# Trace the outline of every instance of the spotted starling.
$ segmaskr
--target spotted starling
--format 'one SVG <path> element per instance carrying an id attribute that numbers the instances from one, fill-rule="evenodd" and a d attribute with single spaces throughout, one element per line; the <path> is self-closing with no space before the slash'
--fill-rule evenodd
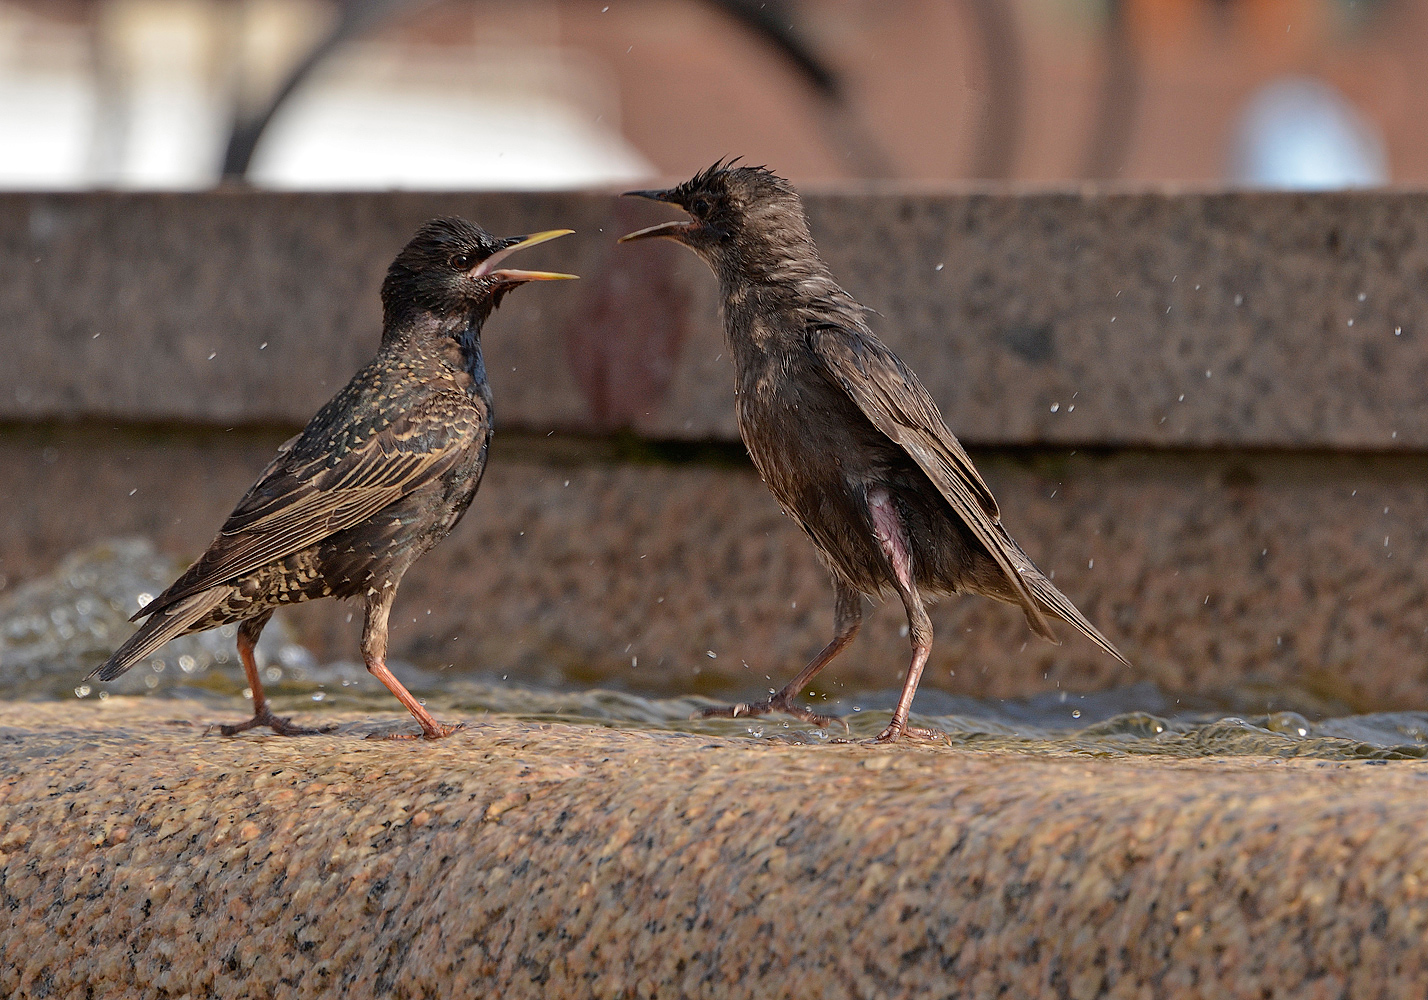
<path id="1" fill-rule="evenodd" d="M 492 399 L 479 342 L 483 324 L 509 291 L 525 282 L 570 278 L 574 275 L 498 267 L 509 254 L 572 232 L 560 229 L 501 240 L 461 218 L 440 218 L 424 224 L 390 266 L 381 290 L 385 324 L 378 354 L 286 444 L 238 504 L 209 548 L 177 581 L 133 617 L 148 619 L 92 676 L 111 681 L 174 637 L 238 621 L 237 646 L 252 694 L 255 715 L 245 723 L 220 727 L 225 736 L 263 725 L 284 736 L 315 732 L 274 716 L 267 703 L 254 658 L 254 646 L 276 607 L 312 599 L 360 597 L 366 605 L 361 648 L 366 667 L 413 713 L 427 739 L 443 738 L 461 727 L 439 724 L 385 666 L 389 613 L 402 576 L 415 560 L 449 533 L 471 504 L 484 470 L 492 427 Z"/>
<path id="2" fill-rule="evenodd" d="M 799 693 L 852 640 L 862 621 L 862 596 L 896 591 L 907 613 L 913 655 L 893 718 L 876 740 L 889 743 L 901 737 L 934 637 L 923 594 L 977 593 L 1020 606 L 1034 632 L 1054 642 L 1047 614 L 1069 622 L 1109 654 L 1128 662 L 1032 564 L 1002 525 L 997 503 L 918 378 L 868 327 L 866 309 L 838 285 L 816 250 L 798 195 L 787 181 L 766 169 L 718 163 L 675 188 L 628 193 L 678 206 L 692 217 L 627 234 L 622 241 L 664 236 L 690 247 L 710 266 L 720 282 L 725 333 L 734 363 L 737 422 L 750 456 L 782 508 L 802 526 L 834 575 L 836 635 L 792 681 L 765 702 L 710 709 L 705 715 L 739 716 L 781 711 L 823 726 L 833 721 L 794 703 Z"/>

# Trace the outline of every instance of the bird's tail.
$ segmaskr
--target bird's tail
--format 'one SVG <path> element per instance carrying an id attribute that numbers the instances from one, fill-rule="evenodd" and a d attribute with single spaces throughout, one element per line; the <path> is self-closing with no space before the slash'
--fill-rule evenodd
<path id="1" fill-rule="evenodd" d="M 1044 575 L 1038 572 L 1024 574 L 1024 578 L 1043 609 L 1071 625 L 1102 649 L 1127 666 L 1132 666 L 1129 660 L 1094 626 L 1078 610 Z"/>
<path id="2" fill-rule="evenodd" d="M 1063 595 L 1035 565 L 1004 529 L 1000 535 L 1008 543 L 1006 551 L 1037 602 L 1037 612 L 1046 612 L 1070 624 L 1105 651 L 1127 666 L 1134 666 L 1101 632 L 1084 617 L 1068 598 Z M 1059 641 L 1040 614 L 1033 614 L 1032 609 L 1025 606 L 1024 599 L 1008 598 L 1022 605 L 1029 625 L 1036 633 L 1055 643 Z"/>
<path id="3" fill-rule="evenodd" d="M 87 676 L 105 681 L 113 680 L 172 639 L 182 634 L 230 595 L 231 587 L 217 587 L 193 595 L 162 611 L 154 614 L 102 664 Z"/>

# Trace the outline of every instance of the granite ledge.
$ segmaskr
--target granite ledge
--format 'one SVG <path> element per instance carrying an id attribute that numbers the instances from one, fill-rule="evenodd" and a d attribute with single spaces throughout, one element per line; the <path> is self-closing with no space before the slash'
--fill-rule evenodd
<path id="1" fill-rule="evenodd" d="M 1422 995 L 1428 984 L 1428 811 L 1421 765 L 1251 759 L 1184 761 L 1010 755 L 932 747 L 802 746 L 482 719 L 440 745 L 375 743 L 357 738 L 393 721 L 345 718 L 339 735 L 298 739 L 204 736 L 212 711 L 192 703 L 111 699 L 106 704 L 0 704 L 0 993 L 15 997 L 162 996 L 843 997 L 1380 997 Z"/>

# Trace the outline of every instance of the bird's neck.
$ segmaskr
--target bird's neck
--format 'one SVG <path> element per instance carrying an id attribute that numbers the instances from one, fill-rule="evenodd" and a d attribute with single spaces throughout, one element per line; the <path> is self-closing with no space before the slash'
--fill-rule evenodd
<path id="1" fill-rule="evenodd" d="M 490 406 L 491 397 L 481 343 L 482 325 L 490 310 L 483 314 L 474 313 L 456 316 L 439 316 L 429 313 L 423 313 L 390 329 L 383 347 L 404 354 L 414 353 L 432 358 L 451 375 L 457 385 L 473 397 L 481 397 Z"/>
<path id="2" fill-rule="evenodd" d="M 726 337 L 736 362 L 765 354 L 781 352 L 804 342 L 804 336 L 809 327 L 830 323 L 857 322 L 863 308 L 838 284 L 816 253 L 806 256 L 789 255 L 765 259 L 754 267 L 745 267 L 729 275 L 720 274 Z"/>
<path id="3" fill-rule="evenodd" d="M 736 239 L 732 246 L 723 247 L 711 255 L 710 263 L 718 276 L 727 296 L 732 288 L 740 286 L 765 286 L 781 288 L 794 288 L 806 285 L 836 284 L 828 267 L 822 260 L 812 239 L 803 231 L 778 233 L 774 239 L 746 234 Z"/>

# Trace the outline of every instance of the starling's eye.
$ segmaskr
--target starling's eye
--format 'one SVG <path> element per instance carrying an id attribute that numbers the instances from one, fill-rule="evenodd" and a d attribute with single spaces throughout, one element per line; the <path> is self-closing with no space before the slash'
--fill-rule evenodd
<path id="1" fill-rule="evenodd" d="M 701 198 L 694 201 L 690 207 L 696 215 L 703 216 L 707 214 L 710 208 L 710 203 L 705 198 Z"/>
<path id="2" fill-rule="evenodd" d="M 451 267 L 457 270 L 464 271 L 470 270 L 474 266 L 475 262 L 470 253 L 462 253 L 454 255 L 449 262 Z"/>

